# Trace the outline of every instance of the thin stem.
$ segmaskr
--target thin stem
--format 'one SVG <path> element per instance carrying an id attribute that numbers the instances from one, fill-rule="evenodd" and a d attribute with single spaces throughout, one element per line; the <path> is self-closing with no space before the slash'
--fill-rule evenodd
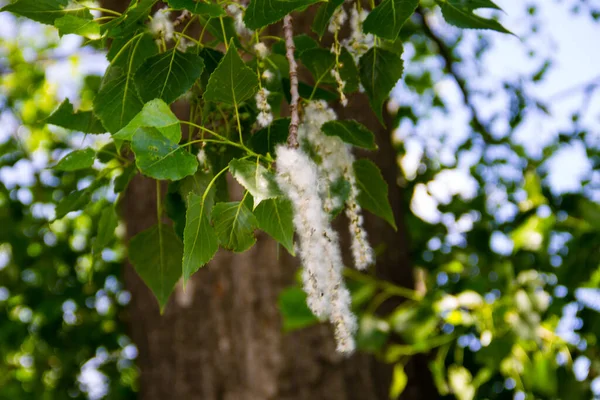
<path id="1" fill-rule="evenodd" d="M 160 227 L 161 219 L 161 198 L 160 181 L 156 179 L 156 201 L 157 207 L 156 205 L 157 217 L 157 223 Z"/>
<path id="2" fill-rule="evenodd" d="M 385 281 L 379 280 L 371 276 L 349 268 L 344 268 L 344 275 L 348 278 L 367 283 L 370 283 L 375 285 L 384 291 L 397 296 L 403 297 L 410 300 L 419 301 L 421 297 L 418 292 L 408 288 L 398 286 L 391 283 Z"/>
<path id="3" fill-rule="evenodd" d="M 234 108 L 235 110 L 237 125 L 238 129 L 239 137 L 240 144 L 244 145 L 243 144 L 242 130 L 241 125 L 239 113 L 237 105 L 237 103 Z M 234 96 L 234 100 L 235 102 L 235 98 Z"/>
<path id="4" fill-rule="evenodd" d="M 220 24 L 222 29 L 223 39 L 225 46 L 226 51 L 228 51 L 228 44 L 225 27 L 224 24 L 223 17 L 219 17 L 220 21 Z"/>
<path id="5" fill-rule="evenodd" d="M 209 183 L 206 188 L 203 194 L 202 199 L 203 204 L 209 192 L 215 182 L 216 182 L 217 178 L 229 169 L 229 165 L 225 166 L 220 172 L 217 173 Z"/>
<path id="6" fill-rule="evenodd" d="M 86 8 L 90 10 L 99 11 L 107 14 L 111 14 L 118 17 L 122 15 L 122 14 L 116 11 L 104 8 L 98 7 L 91 7 L 85 6 Z"/>
<path id="7" fill-rule="evenodd" d="M 179 36 L 187 39 L 199 45 L 202 44 L 198 40 L 184 33 L 176 31 L 174 31 L 174 35 L 175 34 Z"/>
<path id="8" fill-rule="evenodd" d="M 286 55 L 289 64 L 290 86 L 291 99 L 289 107 L 290 109 L 291 122 L 289 127 L 288 146 L 292 148 L 296 148 L 299 146 L 297 137 L 299 124 L 298 101 L 299 101 L 297 64 L 294 56 L 295 48 L 293 37 L 293 31 L 292 18 L 289 14 L 285 16 L 283 26 L 286 45 Z"/>
<path id="9" fill-rule="evenodd" d="M 144 32 L 141 32 L 130 39 L 119 51 L 111 61 L 114 64 L 119 57 L 127 48 L 129 46 L 133 43 L 133 41 L 144 34 Z"/>
<path id="10" fill-rule="evenodd" d="M 260 36 L 261 41 L 263 39 L 269 39 L 279 41 L 285 41 L 281 37 L 268 35 L 264 35 Z"/>

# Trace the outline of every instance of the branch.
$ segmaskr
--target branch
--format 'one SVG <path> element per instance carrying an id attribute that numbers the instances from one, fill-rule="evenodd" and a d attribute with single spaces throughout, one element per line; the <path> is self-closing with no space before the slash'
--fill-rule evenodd
<path id="1" fill-rule="evenodd" d="M 439 53 L 445 63 L 445 69 L 452 77 L 462 93 L 464 105 L 471 111 L 472 117 L 472 122 L 476 131 L 483 135 L 486 141 L 497 142 L 482 122 L 479 117 L 477 110 L 472 102 L 469 90 L 464 79 L 457 70 L 455 61 L 451 50 L 443 40 L 432 31 L 428 23 L 423 10 L 420 6 L 417 10 L 416 14 L 420 16 L 422 21 L 423 30 L 426 36 L 437 45 Z"/>
<path id="2" fill-rule="evenodd" d="M 576 95 L 582 92 L 585 94 L 592 92 L 597 89 L 600 85 L 600 76 L 597 76 L 589 81 L 581 84 L 576 85 L 549 96 L 548 101 L 551 102 L 560 101 L 564 99 L 569 96 Z"/>
<path id="3" fill-rule="evenodd" d="M 291 120 L 289 128 L 288 146 L 292 148 L 297 148 L 298 144 L 297 135 L 299 123 L 298 104 L 299 97 L 298 88 L 298 78 L 297 65 L 294 54 L 295 50 L 295 46 L 293 38 L 293 33 L 292 18 L 289 14 L 285 16 L 283 24 L 286 47 L 286 54 L 289 64 L 290 86 L 291 99 L 290 104 L 290 110 Z"/>

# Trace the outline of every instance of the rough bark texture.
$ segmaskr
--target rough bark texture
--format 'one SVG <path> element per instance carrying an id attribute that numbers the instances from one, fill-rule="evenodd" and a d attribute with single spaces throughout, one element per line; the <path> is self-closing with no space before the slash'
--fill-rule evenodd
<path id="1" fill-rule="evenodd" d="M 180 292 L 172 297 L 164 315 L 160 316 L 156 301 L 141 280 L 128 264 L 124 273 L 126 285 L 133 297 L 128 310 L 131 336 L 139 350 L 138 364 L 141 372 L 140 400 L 187 399 L 218 400 L 354 400 L 387 399 L 391 370 L 367 355 L 357 354 L 347 360 L 336 353 L 330 327 L 323 325 L 290 334 L 283 334 L 277 303 L 278 292 L 292 282 L 298 263 L 266 236 L 260 235 L 254 249 L 242 254 L 220 252 L 209 265 L 194 275 L 184 295 Z M 375 132 L 380 150 L 374 157 L 390 186 L 390 198 L 400 230 L 395 233 L 383 220 L 367 217 L 367 226 L 373 246 L 384 243 L 387 250 L 378 258 L 376 269 L 378 276 L 408 287 L 413 285 L 406 235 L 403 229 L 400 187 L 396 186 L 397 172 L 396 155 L 391 143 L 390 130 L 383 128 L 373 117 L 365 97 L 352 98 L 347 109 L 339 110 L 340 118 L 352 117 L 365 124 Z M 155 183 L 149 179 L 138 177 L 131 182 L 122 206 L 129 238 L 155 223 Z M 410 380 L 402 399 L 432 399 L 436 397 L 424 359 L 412 359 L 406 368 Z M 104 0 L 103 5 L 108 8 L 123 9 L 127 2 Z M 308 31 L 306 22 L 297 22 L 296 32 Z"/>

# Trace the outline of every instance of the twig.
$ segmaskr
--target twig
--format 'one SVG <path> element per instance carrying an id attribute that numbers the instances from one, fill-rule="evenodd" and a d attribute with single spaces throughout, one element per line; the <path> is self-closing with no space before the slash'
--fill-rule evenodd
<path id="1" fill-rule="evenodd" d="M 290 104 L 290 110 L 291 120 L 289 128 L 288 146 L 292 148 L 297 148 L 298 144 L 297 135 L 299 123 L 298 103 L 299 99 L 298 86 L 298 78 L 297 65 L 294 54 L 295 50 L 295 46 L 293 38 L 293 33 L 292 18 L 289 14 L 285 16 L 283 24 L 286 47 L 286 54 L 289 64 L 290 86 L 291 99 Z"/>
<path id="2" fill-rule="evenodd" d="M 189 17 L 191 16 L 191 14 L 188 10 L 184 10 L 175 20 L 173 23 L 173 26 L 176 27 L 182 23 Z"/>
<path id="3" fill-rule="evenodd" d="M 547 101 L 551 102 L 560 101 L 570 96 L 578 94 L 582 91 L 585 95 L 597 89 L 600 85 L 600 76 L 597 76 L 587 82 L 576 85 L 549 96 Z"/>

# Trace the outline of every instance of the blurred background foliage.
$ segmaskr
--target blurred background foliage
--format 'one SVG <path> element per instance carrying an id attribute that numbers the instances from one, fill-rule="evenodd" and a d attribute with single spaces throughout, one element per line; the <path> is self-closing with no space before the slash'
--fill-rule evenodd
<path id="1" fill-rule="evenodd" d="M 421 9 L 402 32 L 406 73 L 389 105 L 398 127 L 394 134 L 406 204 L 405 222 L 415 274 L 416 289 L 401 288 L 349 269 L 347 275 L 360 321 L 359 348 L 395 365 L 390 397 L 396 398 L 407 384 L 403 366 L 413 354 L 426 353 L 441 399 L 600 399 L 600 355 L 597 341 L 600 328 L 600 109 L 594 96 L 600 82 L 590 82 L 562 94 L 581 96 L 581 102 L 570 112 L 568 125 L 555 123 L 553 99 L 540 97 L 535 90 L 557 61 L 553 52 L 540 51 L 537 45 L 549 35 L 539 11 L 546 2 L 520 4 L 525 16 L 518 31 L 520 39 L 510 42 L 535 66 L 529 72 L 499 79 L 484 68 L 484 60 L 495 47 L 491 34 L 453 30 Z M 137 351 L 124 332 L 129 295 L 119 282 L 124 251 L 119 237 L 105 239 L 101 246 L 92 238 L 107 202 L 118 201 L 112 184 L 121 171 L 99 161 L 87 170 L 60 173 L 46 168 L 72 149 L 90 145 L 99 149 L 107 142 L 103 135 L 88 136 L 44 124 L 44 119 L 67 97 L 80 109 L 89 109 L 106 62 L 101 51 L 68 36 L 59 38 L 54 29 L 2 14 L 0 48 L 0 399 L 135 398 L 137 371 L 134 364 Z M 281 293 L 280 304 L 285 330 L 301 329 L 317 322 L 305 305 L 302 289 L 293 286 Z M 106 183 L 93 190 L 86 212 L 73 212 L 57 219 L 57 203 L 73 190 L 87 187 L 101 170 Z M 600 6 L 592 1 L 563 0 L 560 6 L 571 12 L 569 18 L 598 20 Z M 552 175 L 585 157 L 585 169 L 562 189 Z M 550 120 L 549 139 L 529 123 L 532 117 Z M 563 150 L 575 146 L 583 151 L 564 156 Z"/>

